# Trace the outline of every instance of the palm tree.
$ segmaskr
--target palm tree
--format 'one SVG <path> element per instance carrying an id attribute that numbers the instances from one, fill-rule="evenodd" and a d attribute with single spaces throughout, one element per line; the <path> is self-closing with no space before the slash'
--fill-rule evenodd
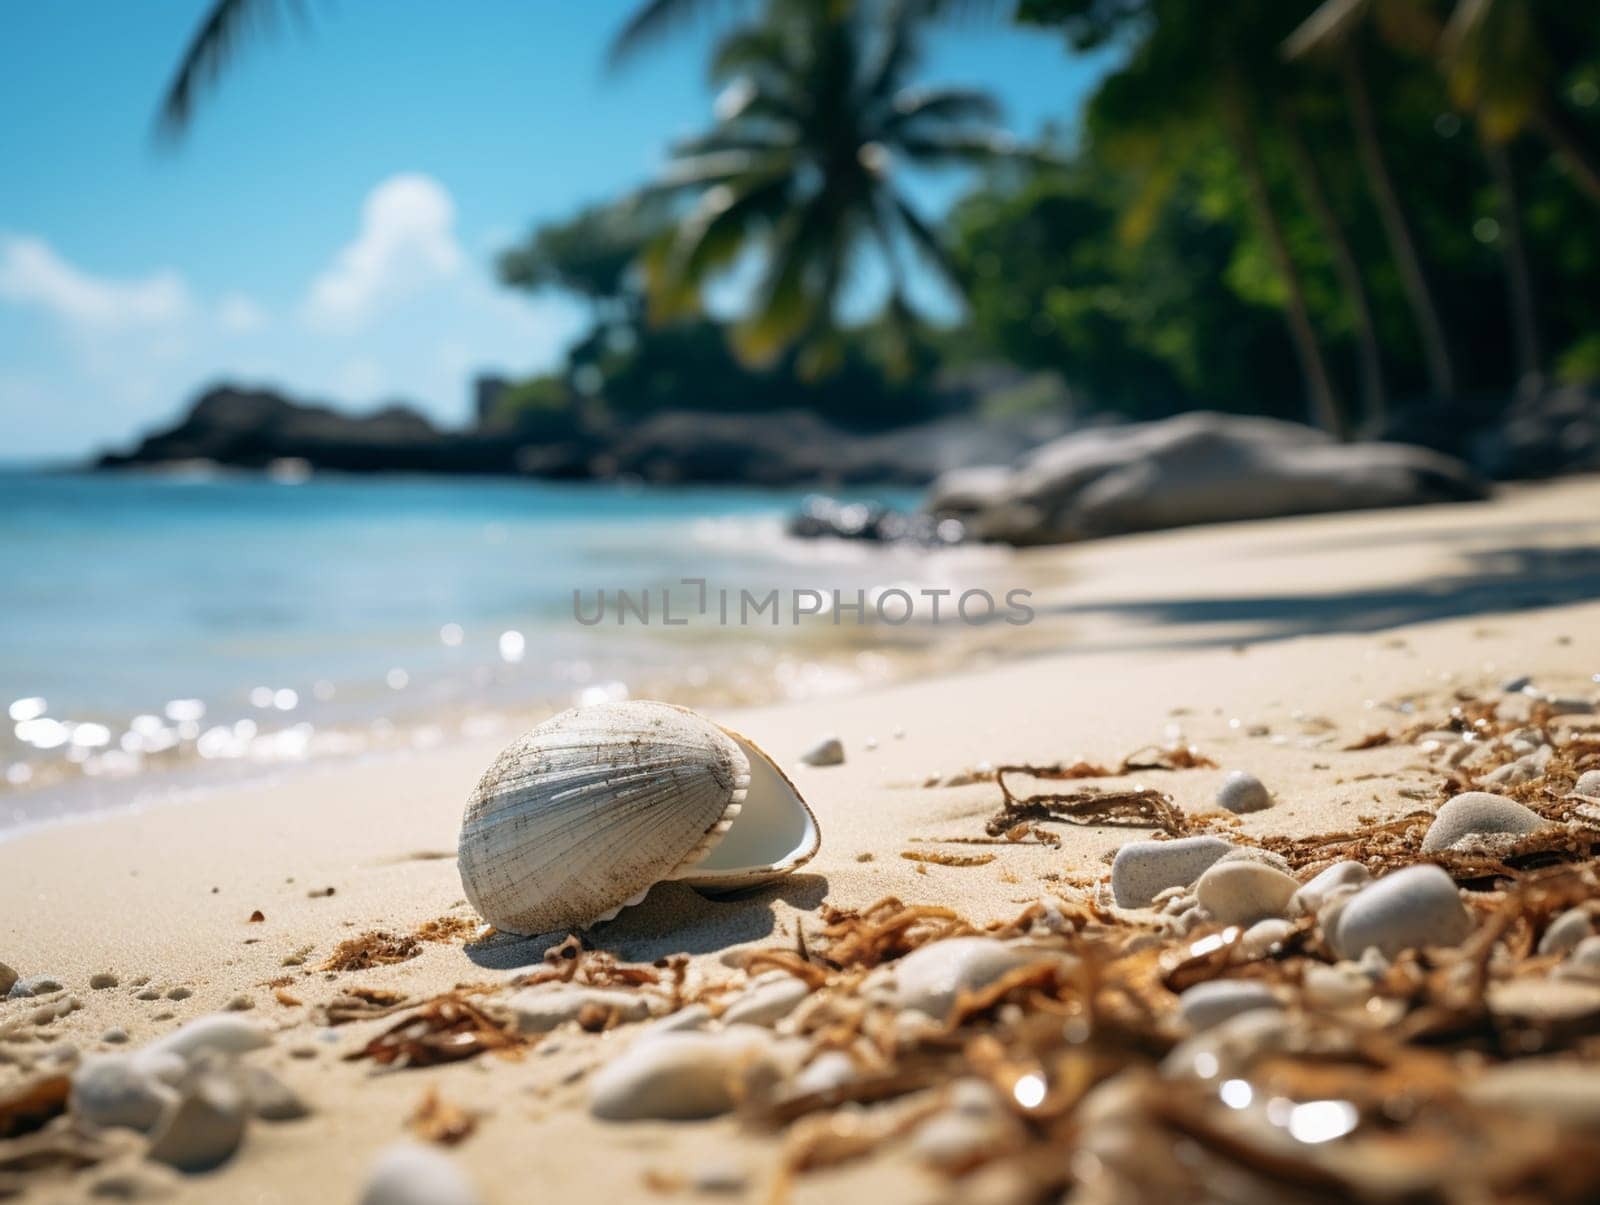
<path id="1" fill-rule="evenodd" d="M 1366 23 L 1380 22 L 1393 41 L 1426 37 L 1427 17 L 1412 0 L 1326 0 L 1283 42 L 1284 57 L 1295 60 L 1318 53 L 1333 57 L 1344 89 L 1357 151 L 1421 343 L 1424 363 L 1433 393 L 1443 398 L 1453 398 L 1457 391 L 1457 376 L 1435 293 L 1422 264 L 1417 238 L 1402 204 L 1379 135 L 1368 83 L 1363 43 Z"/>
<path id="2" fill-rule="evenodd" d="M 285 11 L 302 20 L 306 17 L 305 0 L 214 0 L 192 36 L 164 93 L 157 120 L 157 135 L 167 139 L 182 137 L 191 121 L 199 95 L 208 87 L 212 87 L 237 54 L 244 39 L 275 26 Z"/>
<path id="3" fill-rule="evenodd" d="M 689 206 L 679 222 L 645 254 L 645 267 L 653 318 L 670 318 L 697 310 L 706 283 L 737 260 L 758 254 L 764 264 L 747 313 L 731 330 L 735 350 L 750 363 L 767 363 L 794 349 L 801 372 L 824 372 L 838 355 L 836 312 L 854 256 L 874 248 L 889 271 L 888 317 L 903 331 L 914 314 L 905 290 L 904 251 L 918 255 L 959 290 L 960 285 L 937 235 L 896 187 L 896 169 L 904 164 L 930 168 L 991 163 L 1014 155 L 1012 141 L 994 127 L 997 106 L 987 93 L 959 88 L 914 88 L 907 81 L 916 60 L 914 14 L 908 5 L 891 11 L 886 22 L 873 21 L 846 0 L 770 0 L 764 21 L 734 31 L 718 45 L 711 73 L 727 85 L 717 104 L 718 120 L 709 132 L 675 146 L 666 176 L 648 191 Z"/>

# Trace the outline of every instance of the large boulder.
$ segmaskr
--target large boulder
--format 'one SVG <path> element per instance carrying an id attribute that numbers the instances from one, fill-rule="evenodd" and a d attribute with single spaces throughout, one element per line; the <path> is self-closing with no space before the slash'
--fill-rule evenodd
<path id="1" fill-rule="evenodd" d="M 960 519 L 973 537 L 1022 545 L 1056 543 L 1185 525 L 1311 513 L 1482 499 L 1487 487 L 1461 461 L 1420 448 L 1394 444 L 1341 444 L 1310 427 L 1274 420 L 1198 412 L 1156 422 L 1084 430 L 1049 442 L 1026 456 L 1004 477 L 992 469 L 945 475 L 932 486 L 926 506 L 935 516 Z"/>

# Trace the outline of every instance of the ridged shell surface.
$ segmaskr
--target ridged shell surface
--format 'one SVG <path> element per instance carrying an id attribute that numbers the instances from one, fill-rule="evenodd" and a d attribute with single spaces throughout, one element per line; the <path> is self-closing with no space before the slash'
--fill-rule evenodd
<path id="1" fill-rule="evenodd" d="M 704 718 L 668 704 L 639 701 L 590 706 L 567 711 L 533 728 L 503 751 L 479 782 L 468 803 L 459 840 L 458 863 L 467 899 L 488 922 L 507 932 L 538 934 L 592 924 L 643 898 L 651 886 L 704 856 L 737 815 L 749 783 L 749 763 L 736 742 Z"/>

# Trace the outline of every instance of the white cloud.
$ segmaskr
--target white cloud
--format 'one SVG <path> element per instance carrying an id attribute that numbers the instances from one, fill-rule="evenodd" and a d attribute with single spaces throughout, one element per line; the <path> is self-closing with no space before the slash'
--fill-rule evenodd
<path id="1" fill-rule="evenodd" d="M 165 270 L 137 280 L 118 280 L 92 275 L 64 259 L 42 238 L 13 236 L 0 238 L 0 297 L 15 304 L 39 308 L 75 326 L 102 329 L 169 324 L 185 318 L 192 308 L 187 286 L 177 273 Z"/>
<path id="2" fill-rule="evenodd" d="M 217 305 L 216 318 L 218 325 L 224 330 L 233 334 L 248 334 L 260 329 L 267 323 L 267 316 L 263 308 L 245 294 L 231 293 L 222 298 Z"/>
<path id="3" fill-rule="evenodd" d="M 384 305 L 457 273 L 465 259 L 455 233 L 455 207 L 449 192 L 431 176 L 403 173 L 383 181 L 372 190 L 363 205 L 360 228 L 355 239 L 338 252 L 332 264 L 314 279 L 304 306 L 305 319 L 315 328 L 331 331 L 350 331 L 364 326 Z"/>

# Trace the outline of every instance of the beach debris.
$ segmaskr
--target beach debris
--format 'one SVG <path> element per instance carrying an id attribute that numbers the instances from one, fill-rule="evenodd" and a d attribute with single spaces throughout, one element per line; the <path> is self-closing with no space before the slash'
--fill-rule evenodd
<path id="1" fill-rule="evenodd" d="M 837 736 L 825 736 L 800 754 L 798 760 L 803 764 L 814 767 L 823 767 L 844 764 L 845 754 L 843 744 Z"/>
<path id="2" fill-rule="evenodd" d="M 540 724 L 504 750 L 480 781 L 468 803 L 460 834 L 458 867 L 467 899 L 483 918 L 505 932 L 533 934 L 588 927 L 643 899 L 654 884 L 671 878 L 712 893 L 745 888 L 778 879 L 810 861 L 821 840 L 816 820 L 792 783 L 769 757 L 751 742 L 685 709 L 658 702 L 624 701 L 574 708 Z"/>
<path id="3" fill-rule="evenodd" d="M 399 935 L 383 930 L 373 930 L 341 942 L 320 966 L 320 970 L 342 972 L 363 970 L 407 961 L 421 954 L 421 944 L 418 938 L 410 935 Z"/>
<path id="4" fill-rule="evenodd" d="M 1001 810 L 986 821 L 985 832 L 992 837 L 1007 835 L 1022 827 L 1050 820 L 1063 820 L 1079 824 L 1149 824 L 1175 836 L 1187 835 L 1190 830 L 1188 822 L 1166 794 L 1153 789 L 1107 791 L 1092 787 L 1068 792 L 1035 794 L 1020 798 L 1013 794 L 1004 778 L 1007 772 L 1042 777 L 1039 767 L 1007 766 L 996 771 L 996 779 L 1003 796 Z"/>
<path id="5" fill-rule="evenodd" d="M 1232 813 L 1239 814 L 1251 813 L 1263 810 L 1271 806 L 1273 798 L 1257 776 L 1244 771 L 1236 770 L 1228 773 L 1218 790 L 1216 800 L 1219 806 Z"/>
<path id="6" fill-rule="evenodd" d="M 604 1120 L 682 1120 L 712 1117 L 731 1111 L 740 1099 L 742 1081 L 772 1068 L 773 1040 L 769 1032 L 756 1026 L 738 1025 L 713 1033 L 687 1032 L 667 1033 L 636 1042 L 597 1073 L 590 1084 L 590 1112 Z"/>
<path id="7" fill-rule="evenodd" d="M 771 1027 L 788 1015 L 807 997 L 811 990 L 805 981 L 777 970 L 768 976 L 762 976 L 728 1006 L 721 1018 L 724 1025 L 743 1024 Z"/>
<path id="8" fill-rule="evenodd" d="M 961 994 L 975 992 L 1007 973 L 1039 959 L 1038 953 L 990 937 L 972 936 L 951 938 L 925 944 L 893 964 L 894 1001 L 899 1008 L 918 1012 L 943 1021 Z"/>
<path id="9" fill-rule="evenodd" d="M 436 1087 L 432 1087 L 423 1095 L 407 1120 L 407 1127 L 421 1140 L 444 1146 L 454 1146 L 463 1141 L 475 1131 L 478 1121 L 477 1114 L 443 1098 Z"/>
<path id="10" fill-rule="evenodd" d="M 119 986 L 119 981 L 117 975 L 107 972 L 100 972 L 92 975 L 89 981 L 90 988 L 96 990 L 110 989 Z"/>
<path id="11" fill-rule="evenodd" d="M 481 1198 L 455 1162 L 431 1147 L 408 1142 L 393 1145 L 380 1152 L 368 1171 L 358 1205 L 481 1205 Z"/>
<path id="12" fill-rule="evenodd" d="M 1533 810 L 1504 796 L 1480 791 L 1471 791 L 1456 795 L 1440 807 L 1420 846 L 1423 853 L 1451 849 L 1487 834 L 1523 835 L 1535 832 L 1549 822 Z"/>
<path id="13" fill-rule="evenodd" d="M 1194 890 L 1199 904 L 1216 922 L 1226 925 L 1248 925 L 1260 920 L 1286 915 L 1290 900 L 1301 886 L 1293 877 L 1268 865 L 1246 860 L 1230 860 L 1223 858 L 1202 872 Z"/>
<path id="14" fill-rule="evenodd" d="M 1210 1029 L 1240 1014 L 1258 1009 L 1280 1009 L 1282 1005 L 1270 989 L 1258 980 L 1220 979 L 1199 983 L 1185 990 L 1179 997 L 1179 1014 L 1186 1025 L 1195 1032 Z"/>
<path id="15" fill-rule="evenodd" d="M 1458 945 L 1472 930 L 1472 921 L 1450 876 L 1438 866 L 1423 864 L 1392 872 L 1356 892 L 1341 905 L 1331 932 L 1324 933 L 1330 944 L 1342 957 L 1357 958 L 1371 946 L 1392 958 L 1408 949 Z"/>
<path id="16" fill-rule="evenodd" d="M 545 1033 L 565 1023 L 577 1021 L 586 1029 L 597 1030 L 620 1023 L 641 1021 L 664 1008 L 665 1000 L 642 992 L 586 986 L 560 981 L 554 981 L 520 990 L 507 999 L 505 1004 L 515 1018 L 518 1029 L 525 1034 Z"/>
<path id="17" fill-rule="evenodd" d="M 0 1140 L 36 1131 L 66 1110 L 72 1081 L 63 1074 L 45 1074 L 12 1086 L 0 1092 Z"/>
<path id="18" fill-rule="evenodd" d="M 265 913 L 258 909 L 252 912 L 248 918 L 247 923 L 262 923 L 266 921 Z"/>
<path id="19" fill-rule="evenodd" d="M 974 867 L 986 865 L 995 860 L 996 854 L 959 854 L 942 851 L 903 850 L 900 856 L 904 859 L 915 862 L 956 867 Z"/>
<path id="20" fill-rule="evenodd" d="M 459 993 L 447 993 L 423 1003 L 355 1052 L 345 1056 L 346 1060 L 368 1059 L 385 1066 L 426 1067 L 463 1060 L 490 1051 L 504 1055 L 515 1055 L 528 1043 L 514 1023 L 493 1018 L 476 1003 Z"/>
<path id="21" fill-rule="evenodd" d="M 353 1022 L 373 1019 L 389 1015 L 407 1006 L 411 998 L 404 992 L 392 989 L 353 986 L 346 989 L 318 1010 L 325 1024 L 334 1027 Z"/>
<path id="22" fill-rule="evenodd" d="M 37 975 L 24 978 L 15 979 L 7 991 L 7 998 L 12 999 L 23 999 L 46 995 L 51 993 L 65 990 L 64 983 L 51 975 Z"/>
<path id="23" fill-rule="evenodd" d="M 1594 918 L 1585 907 L 1579 906 L 1567 910 L 1556 917 L 1545 930 L 1537 944 L 1537 954 L 1568 954 L 1583 940 L 1595 934 Z"/>
<path id="24" fill-rule="evenodd" d="M 1111 881 L 1113 897 L 1120 908 L 1148 908 L 1158 893 L 1167 888 L 1188 886 L 1213 864 L 1235 848 L 1229 841 L 1213 836 L 1195 836 L 1163 841 L 1139 841 L 1127 843 L 1119 849 L 1113 862 Z"/>
<path id="25" fill-rule="evenodd" d="M 216 1167 L 231 1157 L 243 1139 L 249 1115 L 249 1102 L 238 1084 L 228 1074 L 206 1068 L 194 1075 L 184 1084 L 180 1100 L 175 1108 L 168 1109 L 156 1129 L 147 1153 L 149 1158 L 185 1172 L 200 1172 Z"/>

